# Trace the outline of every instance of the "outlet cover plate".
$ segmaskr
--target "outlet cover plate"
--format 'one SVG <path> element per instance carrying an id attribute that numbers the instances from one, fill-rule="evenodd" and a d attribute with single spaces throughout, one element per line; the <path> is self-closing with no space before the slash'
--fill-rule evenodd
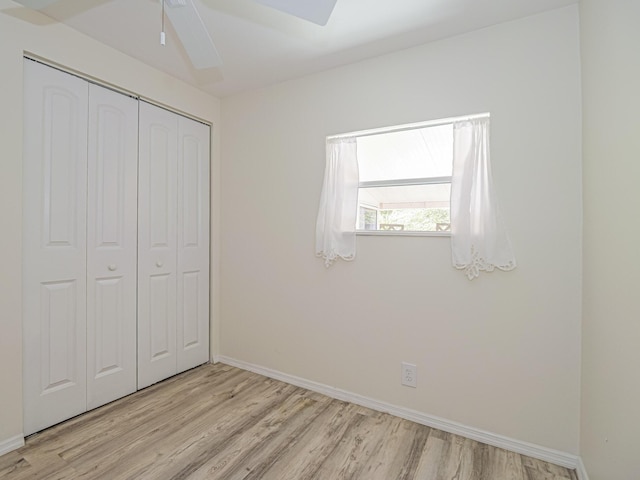
<path id="1" fill-rule="evenodd" d="M 415 388 L 417 387 L 417 369 L 416 365 L 404 362 L 401 362 L 401 385 L 407 386 Z"/>

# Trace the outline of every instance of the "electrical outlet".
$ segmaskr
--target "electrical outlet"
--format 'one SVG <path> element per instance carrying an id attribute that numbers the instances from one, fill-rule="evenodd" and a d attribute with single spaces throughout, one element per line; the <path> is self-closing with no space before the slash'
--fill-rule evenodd
<path id="1" fill-rule="evenodd" d="M 417 373 L 416 369 L 417 369 L 416 365 L 411 364 L 403 362 L 401 364 L 401 384 L 407 386 L 415 388 L 417 387 Z"/>

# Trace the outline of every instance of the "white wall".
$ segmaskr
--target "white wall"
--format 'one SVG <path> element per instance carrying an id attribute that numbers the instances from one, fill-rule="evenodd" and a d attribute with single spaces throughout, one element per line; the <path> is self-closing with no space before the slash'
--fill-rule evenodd
<path id="1" fill-rule="evenodd" d="M 217 314 L 218 278 L 214 275 L 218 268 L 218 245 L 216 241 L 219 223 L 219 122 L 220 106 L 218 100 L 183 83 L 61 25 L 47 22 L 43 17 L 27 10 L 8 0 L 0 0 L 0 157 L 0 216 L 2 223 L 0 239 L 0 384 L 0 449 L 8 442 L 22 434 L 22 358 L 21 285 L 21 230 L 22 140 L 23 52 L 29 52 L 68 68 L 142 95 L 178 110 L 192 114 L 213 124 L 212 149 L 212 346 L 217 344 Z"/>
<path id="2" fill-rule="evenodd" d="M 579 433 L 581 286 L 581 112 L 578 9 L 574 6 L 224 99 L 222 132 L 221 351 L 223 355 L 527 442 L 577 454 Z M 445 238 L 358 237 L 358 258 L 352 263 L 342 262 L 328 269 L 314 255 L 315 222 L 324 168 L 325 135 L 487 111 L 492 115 L 492 155 L 494 178 L 520 266 L 513 273 L 494 272 L 472 282 L 451 267 L 449 241 Z M 418 364 L 418 389 L 400 387 L 400 361 Z"/>
<path id="3" fill-rule="evenodd" d="M 640 44 L 640 2 L 627 0 L 582 0 L 580 10 L 581 30 L 584 121 L 583 126 L 584 188 L 584 294 L 581 453 L 591 480 L 623 480 L 640 479 L 640 374 L 640 308 L 639 295 L 640 248 L 638 244 L 640 237 L 640 190 L 637 185 L 640 178 L 640 58 L 638 51 Z"/>

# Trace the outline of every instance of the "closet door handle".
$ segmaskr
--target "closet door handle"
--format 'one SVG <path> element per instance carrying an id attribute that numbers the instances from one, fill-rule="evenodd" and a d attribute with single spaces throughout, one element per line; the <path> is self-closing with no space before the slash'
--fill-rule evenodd
<path id="1" fill-rule="evenodd" d="M 163 262 L 159 260 L 156 261 L 156 266 L 159 268 L 163 266 Z"/>
<path id="2" fill-rule="evenodd" d="M 111 271 L 115 271 L 117 269 L 117 265 L 113 264 L 109 264 L 111 265 L 108 265 L 108 270 Z"/>

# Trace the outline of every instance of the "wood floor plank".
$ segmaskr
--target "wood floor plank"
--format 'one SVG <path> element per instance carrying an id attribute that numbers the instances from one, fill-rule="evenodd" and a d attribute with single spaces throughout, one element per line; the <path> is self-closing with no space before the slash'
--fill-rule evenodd
<path id="1" fill-rule="evenodd" d="M 414 476 L 418 479 L 440 480 L 442 478 L 439 472 L 441 461 L 445 457 L 447 450 L 447 433 L 431 429 L 428 436 Z"/>
<path id="2" fill-rule="evenodd" d="M 208 372 L 198 371 L 180 375 L 112 403 L 29 437 L 29 446 L 43 452 L 59 452 L 71 461 L 76 453 L 82 455 L 92 448 L 102 449 L 110 441 L 117 438 L 137 424 L 152 424 L 157 412 L 161 411 L 168 413 L 172 410 L 184 408 L 184 400 L 191 393 L 194 386 L 202 385 L 206 389 L 205 377 Z M 252 377 L 246 371 L 243 380 L 248 382 Z M 221 371 L 208 377 L 217 377 L 225 373 Z M 157 395 L 158 389 L 162 390 L 162 395 Z M 239 379 L 231 377 L 235 384 Z"/>
<path id="3" fill-rule="evenodd" d="M 250 476 L 260 478 L 261 471 L 267 469 L 277 451 L 285 449 L 299 435 L 303 434 L 311 423 L 321 414 L 326 405 L 321 409 L 316 408 L 316 402 L 305 396 L 303 392 L 298 392 L 283 403 L 281 408 L 266 415 L 252 426 L 243 436 L 237 438 L 208 462 L 193 475 L 188 478 L 192 480 L 203 480 L 215 477 L 221 480 L 242 480 Z"/>
<path id="4" fill-rule="evenodd" d="M 453 434 L 448 433 L 444 435 L 446 440 L 445 444 L 446 448 L 439 463 L 439 477 L 460 480 L 469 480 L 474 478 L 478 475 L 476 457 L 480 455 L 482 451 L 478 442 Z"/>
<path id="5" fill-rule="evenodd" d="M 521 455 L 498 448 L 488 448 L 484 450 L 485 456 L 484 456 L 482 472 L 480 480 L 492 480 L 496 478 L 507 480 L 520 480 L 524 479 L 524 471 L 521 460 Z"/>
<path id="6" fill-rule="evenodd" d="M 358 419 L 354 413 L 354 405 L 333 399 L 328 406 L 316 420 L 309 427 L 306 432 L 298 437 L 284 450 L 280 454 L 278 458 L 273 459 L 264 471 L 256 470 L 247 476 L 247 480 L 283 480 L 288 479 L 309 480 L 318 478 L 317 472 L 321 466 L 337 447 L 335 439 L 343 437 L 345 432 L 352 427 Z"/>
<path id="7" fill-rule="evenodd" d="M 392 478 L 399 480 L 412 480 L 415 476 L 419 461 L 431 429 L 406 420 L 386 415 L 389 420 L 389 428 L 383 433 L 383 437 L 376 450 L 369 452 L 365 465 L 362 471 L 362 476 L 366 478 L 386 480 Z"/>
<path id="8" fill-rule="evenodd" d="M 226 444 L 231 436 L 240 435 L 253 421 L 252 415 L 270 411 L 281 402 L 279 396 L 295 391 L 295 387 L 290 386 L 274 389 L 271 382 L 248 382 L 245 387 L 226 394 L 226 398 L 211 404 L 204 402 L 191 402 L 178 413 L 173 410 L 165 411 L 161 416 L 164 420 L 158 420 L 152 424 L 138 425 L 132 431 L 114 439 L 110 448 L 116 453 L 110 461 L 101 462 L 101 471 L 107 471 L 116 478 L 158 478 L 159 472 L 165 469 L 172 471 L 177 465 L 179 470 L 194 470 L 208 459 L 212 450 Z M 92 458 L 95 463 L 101 453 L 98 448 L 81 460 Z M 152 446 L 146 446 L 149 437 L 159 437 Z M 91 478 L 91 470 L 78 478 Z M 185 473 L 180 473 L 176 478 L 186 478 Z M 180 462 L 180 457 L 188 457 L 185 462 Z M 209 448 L 197 448 L 204 444 Z M 190 400 L 198 398 L 195 394 Z M 195 447 L 189 449 L 189 444 Z"/>
<path id="9" fill-rule="evenodd" d="M 567 476 L 567 469 L 553 464 L 529 457 L 522 457 L 522 462 L 525 474 L 525 480 L 577 480 L 577 478 Z"/>
<path id="10" fill-rule="evenodd" d="M 374 455 L 378 455 L 386 439 L 384 434 L 389 427 L 389 423 L 393 417 L 376 412 L 374 415 L 359 413 L 354 414 L 357 419 L 351 427 L 342 436 L 337 443 L 337 447 L 320 467 L 316 474 L 318 478 L 346 479 L 369 478 L 373 479 L 371 470 L 367 468 L 370 457 Z"/>
<path id="11" fill-rule="evenodd" d="M 15 478 L 19 480 L 29 480 L 33 479 L 42 480 L 62 480 L 76 477 L 77 472 L 57 455 L 53 454 L 40 455 L 37 462 L 39 468 L 31 468 L 23 469 Z M 36 465 L 36 462 L 31 462 L 29 456 L 24 459 L 33 465 Z"/>
<path id="12" fill-rule="evenodd" d="M 8 478 L 9 476 L 16 477 L 21 474 L 25 470 L 31 468 L 31 466 L 25 458 L 17 452 L 13 451 L 6 454 L 0 457 L 0 478 Z"/>
<path id="13" fill-rule="evenodd" d="M 39 479 L 60 480 L 348 480 L 577 480 L 574 471 L 391 416 L 232 367 L 218 364 L 202 366 L 29 437 L 25 446 L 0 458 L 0 478 L 11 480 Z"/>

